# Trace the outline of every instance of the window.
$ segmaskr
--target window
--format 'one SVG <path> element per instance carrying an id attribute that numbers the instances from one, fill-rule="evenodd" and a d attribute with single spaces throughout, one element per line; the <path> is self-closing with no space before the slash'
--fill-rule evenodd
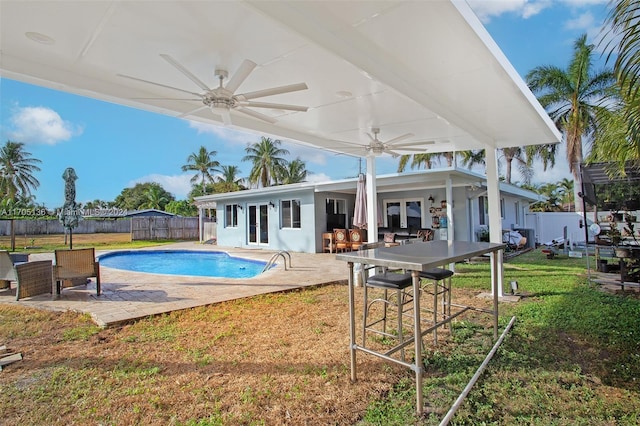
<path id="1" fill-rule="evenodd" d="M 522 223 L 521 220 L 521 211 L 520 202 L 515 202 L 515 224 L 519 225 Z"/>
<path id="2" fill-rule="evenodd" d="M 238 204 L 227 204 L 225 207 L 225 227 L 238 227 Z"/>
<path id="3" fill-rule="evenodd" d="M 501 198 L 500 201 L 500 207 L 501 219 L 504 219 L 505 217 L 505 202 L 503 198 Z"/>
<path id="4" fill-rule="evenodd" d="M 300 213 L 300 200 L 281 200 L 281 214 L 282 228 L 301 228 Z"/>
<path id="5" fill-rule="evenodd" d="M 488 197 L 484 196 L 482 196 L 478 198 L 479 204 L 479 224 L 482 225 L 488 225 Z"/>

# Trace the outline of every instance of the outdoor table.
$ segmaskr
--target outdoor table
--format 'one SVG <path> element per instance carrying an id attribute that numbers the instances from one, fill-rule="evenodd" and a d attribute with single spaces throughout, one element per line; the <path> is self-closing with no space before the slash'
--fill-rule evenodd
<path id="1" fill-rule="evenodd" d="M 420 280 L 419 273 L 428 269 L 503 250 L 507 245 L 502 244 L 482 242 L 446 241 L 441 240 L 402 245 L 391 247 L 385 247 L 337 254 L 336 259 L 348 261 L 349 275 L 348 285 L 349 289 L 350 348 L 351 366 L 351 381 L 356 382 L 356 354 L 358 350 L 405 366 L 415 371 L 416 379 L 416 397 L 417 403 L 416 410 L 418 415 L 423 414 L 422 382 L 423 374 L 422 351 L 422 336 L 433 329 L 422 330 L 420 315 Z M 354 263 L 397 269 L 403 269 L 411 273 L 413 290 L 414 334 L 413 339 L 401 343 L 391 351 L 383 353 L 357 345 L 356 338 L 355 301 L 354 278 Z M 491 255 L 493 310 L 489 313 L 493 314 L 494 339 L 498 338 L 498 263 L 499 255 Z M 415 356 L 413 362 L 407 362 L 393 358 L 389 354 L 393 351 L 399 350 L 413 342 L 415 349 Z M 440 324 L 434 324 L 435 328 Z"/>

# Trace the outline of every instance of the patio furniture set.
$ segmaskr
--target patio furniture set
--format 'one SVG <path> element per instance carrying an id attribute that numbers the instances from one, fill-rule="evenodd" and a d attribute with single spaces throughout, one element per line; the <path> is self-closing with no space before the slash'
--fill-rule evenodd
<path id="1" fill-rule="evenodd" d="M 63 250 L 54 250 L 55 264 L 50 260 L 28 261 L 28 255 L 20 257 L 6 251 L 0 251 L 0 284 L 0 289 L 11 289 L 10 282 L 16 282 L 16 300 L 43 294 L 53 294 L 55 286 L 55 294 L 59 295 L 64 288 L 87 284 L 87 280 L 92 277 L 96 279 L 97 296 L 101 294 L 99 262 L 95 259 L 95 251 L 92 247 L 83 249 Z"/>

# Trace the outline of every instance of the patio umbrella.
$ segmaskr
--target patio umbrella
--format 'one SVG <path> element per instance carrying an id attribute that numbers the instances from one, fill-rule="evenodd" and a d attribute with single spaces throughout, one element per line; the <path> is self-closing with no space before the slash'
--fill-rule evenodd
<path id="1" fill-rule="evenodd" d="M 366 228 L 367 224 L 367 204 L 366 195 L 365 178 L 363 174 L 360 174 L 357 182 L 355 204 L 353 221 L 353 225 L 360 228 Z"/>

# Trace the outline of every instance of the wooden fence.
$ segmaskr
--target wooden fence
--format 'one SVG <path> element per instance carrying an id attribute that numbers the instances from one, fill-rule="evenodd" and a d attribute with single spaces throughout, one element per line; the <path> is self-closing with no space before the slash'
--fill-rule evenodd
<path id="1" fill-rule="evenodd" d="M 199 236 L 198 231 L 199 221 L 197 217 L 167 217 L 151 216 L 147 217 L 131 218 L 131 240 L 163 240 L 167 239 L 174 240 L 198 240 Z"/>

